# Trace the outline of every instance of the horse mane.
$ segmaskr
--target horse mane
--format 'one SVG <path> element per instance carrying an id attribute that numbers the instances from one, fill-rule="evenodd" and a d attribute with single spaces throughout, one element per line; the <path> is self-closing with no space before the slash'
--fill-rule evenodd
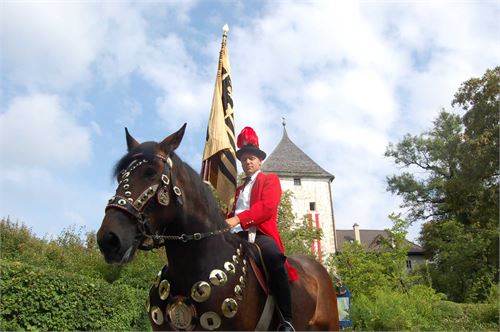
<path id="1" fill-rule="evenodd" d="M 198 173 L 188 164 L 182 160 L 174 153 L 172 153 L 171 157 L 173 161 L 174 165 L 182 165 L 186 172 L 189 178 L 189 181 L 193 187 L 194 191 L 202 193 L 202 197 L 206 198 L 208 206 L 208 211 L 210 219 L 215 223 L 217 229 L 223 229 L 228 226 L 221 214 L 221 209 L 216 201 L 212 192 L 208 185 L 204 182 L 202 180 L 199 173 Z"/>
<path id="2" fill-rule="evenodd" d="M 190 165 L 183 161 L 174 153 L 172 153 L 171 157 L 175 165 L 182 165 L 189 177 L 189 180 L 196 191 L 202 193 L 202 196 L 206 199 L 208 206 L 208 212 L 209 218 L 215 225 L 218 230 L 226 229 L 228 225 L 221 213 L 221 210 L 209 186 L 202 180 L 200 176 Z M 258 259 L 255 254 L 250 243 L 234 233 L 230 232 L 225 232 L 222 234 L 226 241 L 236 248 L 241 244 L 244 248 L 244 252 L 258 262 Z"/>
<path id="3" fill-rule="evenodd" d="M 113 177 L 117 177 L 120 172 L 126 169 L 129 164 L 135 159 L 137 159 L 137 155 L 141 153 L 141 158 L 146 160 L 151 163 L 156 157 L 156 150 L 157 142 L 144 142 L 126 154 L 120 159 L 116 163 L 113 168 L 113 174 L 112 172 Z"/>

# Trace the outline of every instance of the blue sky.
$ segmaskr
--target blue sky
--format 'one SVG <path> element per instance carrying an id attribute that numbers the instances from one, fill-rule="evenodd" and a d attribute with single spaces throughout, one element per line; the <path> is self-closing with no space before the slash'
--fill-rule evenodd
<path id="1" fill-rule="evenodd" d="M 282 133 L 281 118 L 286 116 L 288 136 L 321 166 L 336 176 L 332 186 L 337 229 L 350 229 L 355 221 L 364 229 L 383 229 L 391 226 L 387 214 L 399 211 L 399 199 L 386 192 L 385 177 L 398 171 L 383 154 L 389 142 L 397 142 L 406 133 L 418 134 L 431 127 L 432 121 L 442 108 L 451 109 L 450 103 L 461 82 L 499 64 L 499 1 L 309 1 L 236 1 L 58 2 L 2 1 L 1 8 L 0 163 L 0 216 L 22 221 L 40 236 L 52 236 L 71 225 L 95 231 L 101 224 L 105 204 L 117 186 L 111 176 L 112 165 L 125 151 L 124 126 L 139 140 L 160 140 L 187 122 L 187 132 L 178 154 L 195 169 L 200 169 L 206 126 L 209 115 L 223 24 L 230 24 L 228 43 L 231 64 L 236 130 L 251 125 L 259 135 L 262 148 L 270 154 L 279 141 Z M 419 224 L 410 228 L 410 239 L 418 236 Z"/>

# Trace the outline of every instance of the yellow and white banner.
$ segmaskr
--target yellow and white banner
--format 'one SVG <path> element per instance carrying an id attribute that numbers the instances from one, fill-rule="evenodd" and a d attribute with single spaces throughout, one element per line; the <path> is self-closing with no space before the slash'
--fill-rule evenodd
<path id="1" fill-rule="evenodd" d="M 205 147 L 204 149 L 201 175 L 205 181 L 210 182 L 215 189 L 220 200 L 226 205 L 228 209 L 232 208 L 235 193 L 237 177 L 234 125 L 234 119 L 232 93 L 232 88 L 230 76 L 230 68 L 228 52 L 226 43 L 228 29 L 226 24 L 224 30 L 213 97 L 210 117 L 208 123 Z"/>

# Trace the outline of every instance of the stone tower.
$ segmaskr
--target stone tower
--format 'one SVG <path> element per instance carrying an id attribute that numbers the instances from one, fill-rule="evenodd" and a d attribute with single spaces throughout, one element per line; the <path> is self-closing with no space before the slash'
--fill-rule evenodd
<path id="1" fill-rule="evenodd" d="M 312 220 L 312 226 L 323 229 L 323 239 L 318 243 L 312 244 L 312 250 L 325 256 L 336 253 L 335 223 L 333 210 L 331 184 L 334 178 L 334 176 L 322 168 L 307 155 L 295 144 L 290 139 L 287 134 L 285 122 L 283 120 L 283 132 L 282 139 L 265 161 L 262 168 L 263 172 L 274 173 L 279 176 L 281 185 L 283 191 L 288 190 L 293 191 L 292 205 L 296 220 L 301 220 L 304 215 L 309 215 Z"/>

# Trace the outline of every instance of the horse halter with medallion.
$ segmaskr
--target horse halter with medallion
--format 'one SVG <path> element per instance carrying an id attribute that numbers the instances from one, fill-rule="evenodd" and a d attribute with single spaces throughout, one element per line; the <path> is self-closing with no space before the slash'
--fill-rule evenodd
<path id="1" fill-rule="evenodd" d="M 145 211 L 152 199 L 156 194 L 159 205 L 169 206 L 171 201 L 169 193 L 173 192 L 175 196 L 177 204 L 183 206 L 182 192 L 176 184 L 176 180 L 172 171 L 173 163 L 170 157 L 157 154 L 154 156 L 164 162 L 164 166 L 159 183 L 148 187 L 134 200 L 132 196 L 129 180 L 130 173 L 143 164 L 148 163 L 147 159 L 134 159 L 125 170 L 121 171 L 118 187 L 122 186 L 125 191 L 124 193 L 125 197 L 116 194 L 110 198 L 106 207 L 105 211 L 111 208 L 118 209 L 127 213 L 138 221 L 139 236 L 143 239 L 138 249 L 145 250 L 149 250 L 163 246 L 165 240 L 179 240 L 185 242 L 192 240 L 200 240 L 207 237 L 228 231 L 230 228 L 203 233 L 183 234 L 179 236 L 173 235 L 153 234 L 149 222 L 149 218 Z M 141 157 L 142 153 L 132 156 L 135 158 Z M 148 240 L 153 243 L 144 244 Z"/>

